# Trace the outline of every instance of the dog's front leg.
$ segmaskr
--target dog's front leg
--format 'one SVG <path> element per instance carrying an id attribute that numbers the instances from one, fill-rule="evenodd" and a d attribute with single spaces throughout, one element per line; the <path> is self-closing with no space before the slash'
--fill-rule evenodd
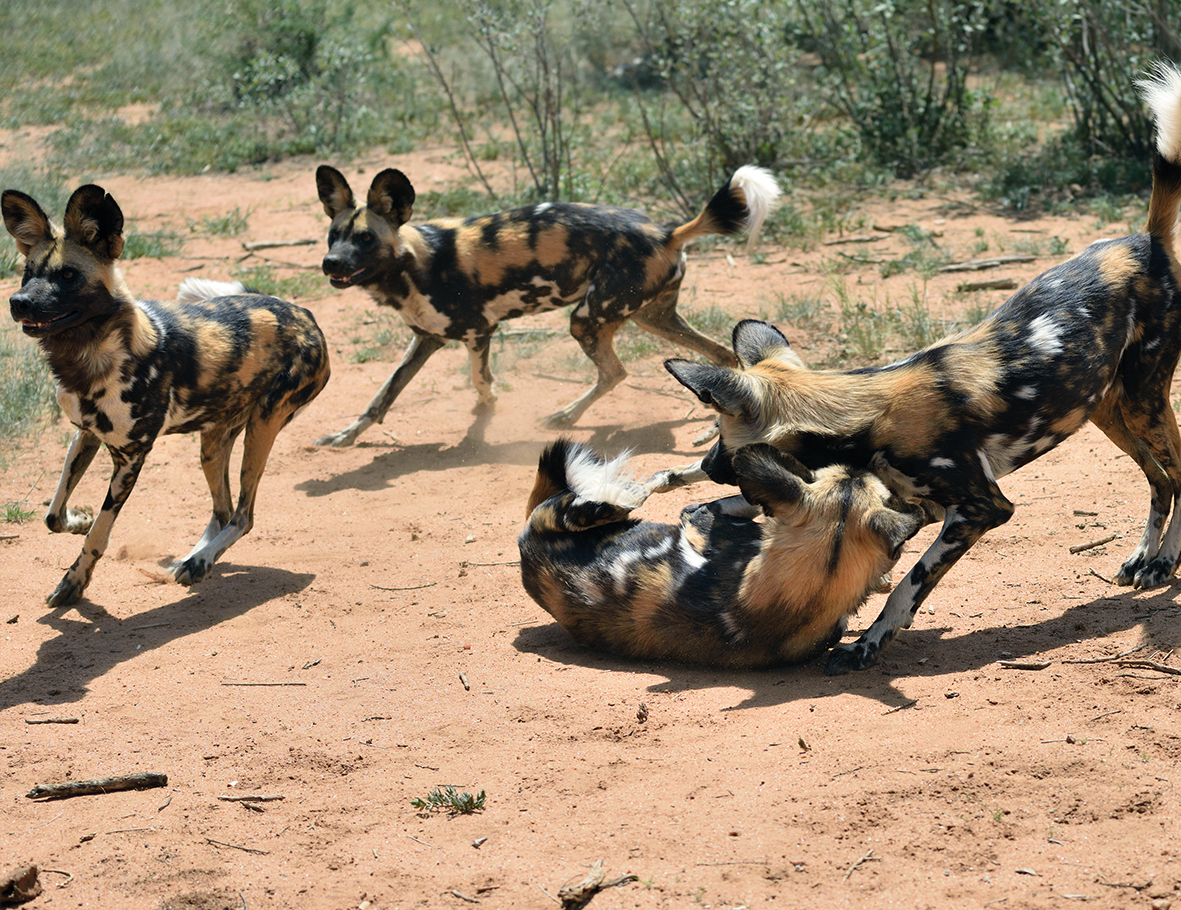
<path id="1" fill-rule="evenodd" d="M 50 531 L 55 533 L 64 532 L 83 534 L 89 530 L 93 521 L 93 513 L 88 509 L 68 509 L 68 501 L 81 478 L 89 467 L 101 444 L 97 436 L 85 429 L 79 429 L 71 441 L 57 489 L 44 520 Z"/>
<path id="2" fill-rule="evenodd" d="M 355 421 L 343 430 L 317 439 L 315 444 L 321 446 L 344 447 L 352 445 L 360 434 L 375 423 L 380 423 L 395 399 L 430 357 L 434 353 L 446 344 L 446 339 L 436 336 L 416 333 L 399 366 L 379 390 L 363 414 Z"/>
<path id="3" fill-rule="evenodd" d="M 708 478 L 703 468 L 703 463 L 700 459 L 695 462 L 661 470 L 655 473 L 648 479 L 642 483 L 648 495 L 663 493 L 682 487 L 704 481 Z"/>
<path id="4" fill-rule="evenodd" d="M 114 449 L 108 446 L 114 467 L 106 499 L 98 516 L 93 522 L 86 534 L 80 554 L 47 601 L 50 607 L 56 609 L 77 603 L 89 583 L 94 567 L 107 547 L 114 522 L 135 484 L 149 449 L 131 452 Z"/>
<path id="5" fill-rule="evenodd" d="M 917 610 L 937 583 L 964 553 L 988 530 L 1004 523 L 1012 515 L 1013 507 L 996 486 L 991 484 L 994 495 L 980 501 L 946 507 L 943 528 L 936 539 L 888 597 L 882 613 L 856 642 L 833 648 L 825 664 L 825 674 L 836 675 L 873 666 L 878 660 L 882 649 L 893 637 L 899 628 L 909 627 Z"/>

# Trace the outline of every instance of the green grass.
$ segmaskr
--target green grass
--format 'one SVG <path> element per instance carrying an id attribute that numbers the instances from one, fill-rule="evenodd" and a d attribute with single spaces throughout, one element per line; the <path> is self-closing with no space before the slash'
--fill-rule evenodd
<path id="1" fill-rule="evenodd" d="M 7 523 L 11 523 L 22 524 L 34 518 L 36 512 L 32 509 L 26 508 L 27 501 L 9 501 L 4 503 L 0 515 L 0 521 Z"/>
<path id="2" fill-rule="evenodd" d="M 428 793 L 425 798 L 413 798 L 410 803 L 413 808 L 427 813 L 439 810 L 445 811 L 450 815 L 472 814 L 485 809 L 486 795 L 483 789 L 475 796 L 465 791 L 460 793 L 455 786 L 447 785 L 441 789 L 436 788 Z"/>
<path id="3" fill-rule="evenodd" d="M 122 257 L 129 260 L 141 258 L 161 258 L 180 254 L 184 245 L 183 239 L 176 231 L 164 230 L 145 233 L 131 231 L 126 234 Z"/>
<path id="4" fill-rule="evenodd" d="M 324 297 L 330 292 L 330 287 L 318 270 L 306 270 L 296 271 L 289 274 L 280 274 L 274 266 L 262 265 L 246 268 L 240 268 L 234 271 L 233 277 L 255 291 L 291 301 Z"/>
<path id="5" fill-rule="evenodd" d="M 246 232 L 249 224 L 250 209 L 244 212 L 236 205 L 233 210 L 222 215 L 208 215 L 199 220 L 191 219 L 187 221 L 190 232 L 209 236 L 236 237 Z"/>
<path id="6" fill-rule="evenodd" d="M 0 466 L 4 465 L 16 448 L 42 428 L 57 411 L 54 382 L 38 344 L 24 336 L 12 322 L 0 327 Z"/>

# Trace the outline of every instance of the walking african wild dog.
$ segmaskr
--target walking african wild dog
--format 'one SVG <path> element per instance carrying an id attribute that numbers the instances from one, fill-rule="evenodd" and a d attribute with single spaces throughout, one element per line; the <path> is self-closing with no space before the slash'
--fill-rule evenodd
<path id="1" fill-rule="evenodd" d="M 931 501 L 946 510 L 940 534 L 889 597 L 881 614 L 857 641 L 833 649 L 825 670 L 834 675 L 872 665 L 898 628 L 908 626 L 918 608 L 947 570 L 987 531 L 1006 522 L 1014 511 L 996 481 L 1050 450 L 1091 420 L 1142 468 L 1151 489 L 1151 504 L 1143 536 L 1114 579 L 1120 584 L 1147 588 L 1165 583 L 1177 568 L 1181 546 L 1181 437 L 1168 395 L 1181 348 L 1181 303 L 1174 236 L 1181 194 L 1181 70 L 1162 66 L 1140 85 L 1156 121 L 1153 185 L 1145 233 L 1093 243 L 1073 259 L 1035 278 L 980 324 L 891 365 L 843 372 L 807 370 L 779 331 L 760 322 L 741 322 L 732 333 L 739 370 L 672 360 L 665 364 L 674 376 L 719 413 L 721 437 L 700 464 L 655 474 L 645 488 L 666 489 L 705 474 L 721 483 L 737 481 L 732 453 L 753 442 L 769 442 L 814 469 L 831 462 L 870 466 L 900 495 Z"/>
<path id="2" fill-rule="evenodd" d="M 648 495 L 641 485 L 625 478 L 626 454 L 608 463 L 586 446 L 564 439 L 550 445 L 541 455 L 536 483 L 528 502 L 528 522 L 519 539 L 523 587 L 578 642 L 628 656 L 734 668 L 754 668 L 801 661 L 815 655 L 841 636 L 848 617 L 880 583 L 897 560 L 902 546 L 927 520 L 920 507 L 897 499 L 873 472 L 830 466 L 814 472 L 767 443 L 740 448 L 730 460 L 743 495 L 684 508 L 677 525 L 640 521 L 629 516 Z M 752 520 L 762 509 L 765 521 Z"/>
<path id="3" fill-rule="evenodd" d="M 213 497 L 212 519 L 192 551 L 170 569 L 176 581 L 187 586 L 201 581 L 225 550 L 251 529 L 258 485 L 276 434 L 319 393 L 329 378 L 328 352 L 323 336 L 309 311 L 272 297 L 246 291 L 240 283 L 186 282 L 176 303 L 135 300 L 115 265 L 124 248 L 123 215 L 115 200 L 99 187 L 86 184 L 71 194 L 60 229 L 52 224 L 36 201 L 24 193 L 7 189 L 0 198 L 4 223 L 26 261 L 21 288 L 10 300 L 12 318 L 41 345 L 57 383 L 57 401 L 77 429 L 45 521 L 51 531 L 86 534 L 81 553 L 47 601 L 52 608 L 64 607 L 79 601 L 108 542 L 111 528 L 159 434 L 201 432 L 201 466 Z M 108 493 L 97 519 L 87 510 L 68 508 L 68 500 L 102 443 L 115 464 Z M 232 509 L 228 470 L 232 443 L 245 430 L 238 506 Z"/>
<path id="4" fill-rule="evenodd" d="M 646 330 L 698 352 L 716 363 L 735 365 L 730 352 L 686 323 L 675 309 L 685 266 L 684 244 L 707 234 L 731 235 L 748 228 L 752 245 L 765 217 L 780 191 L 771 174 L 752 166 L 740 167 L 695 219 L 678 226 L 659 226 L 638 211 L 606 206 L 548 202 L 475 218 L 435 220 L 409 226 L 416 191 L 400 170 L 386 169 L 373 178 L 365 206 L 359 208 L 341 172 L 322 164 L 315 173 L 319 198 L 332 222 L 322 267 L 334 288 L 362 287 L 381 305 L 394 307 L 415 335 L 400 364 L 358 419 L 342 431 L 318 439 L 319 445 L 348 446 L 370 425 L 381 422 L 394 400 L 431 355 L 450 340 L 462 341 L 469 350 L 472 382 L 478 393 L 477 426 L 483 429 L 496 400 L 489 364 L 489 345 L 499 321 L 576 304 L 570 319 L 570 331 L 599 372 L 594 387 L 545 421 L 550 428 L 571 426 L 592 403 L 622 381 L 627 374 L 611 343 L 616 332 L 628 318 Z"/>

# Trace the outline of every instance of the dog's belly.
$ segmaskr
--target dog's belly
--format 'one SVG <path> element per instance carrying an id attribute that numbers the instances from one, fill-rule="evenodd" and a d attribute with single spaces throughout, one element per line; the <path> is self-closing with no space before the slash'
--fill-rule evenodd
<path id="1" fill-rule="evenodd" d="M 585 285 L 575 288 L 572 293 L 563 294 L 557 282 L 536 275 L 529 283 L 495 291 L 472 292 L 470 297 L 463 300 L 450 299 L 440 296 L 419 296 L 394 303 L 404 321 L 411 327 L 424 333 L 454 340 L 465 341 L 475 335 L 487 335 L 501 321 L 533 313 L 544 312 L 569 306 L 582 299 L 587 289 Z"/>

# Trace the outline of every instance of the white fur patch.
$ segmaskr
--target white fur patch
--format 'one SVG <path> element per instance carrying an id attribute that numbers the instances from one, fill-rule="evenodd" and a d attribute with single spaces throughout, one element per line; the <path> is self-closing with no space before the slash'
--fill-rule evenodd
<path id="1" fill-rule="evenodd" d="M 180 284 L 177 296 L 177 302 L 182 304 L 193 303 L 200 303 L 220 297 L 229 296 L 246 293 L 247 289 L 240 281 L 224 282 L 201 278 L 190 277 L 183 280 Z"/>
<path id="2" fill-rule="evenodd" d="M 1035 400 L 1039 391 L 1035 387 L 1026 385 L 1022 387 L 1014 392 L 1014 397 L 1024 400 Z"/>
<path id="3" fill-rule="evenodd" d="M 930 462 L 930 466 L 934 468 L 952 468 L 956 467 L 956 463 L 952 459 L 944 457 L 933 457 Z"/>
<path id="4" fill-rule="evenodd" d="M 752 165 L 745 165 L 737 169 L 731 177 L 731 186 L 739 188 L 743 194 L 748 212 L 746 226 L 749 232 L 746 248 L 749 254 L 757 244 L 759 233 L 764 222 L 781 193 L 780 186 L 768 170 Z"/>
<path id="5" fill-rule="evenodd" d="M 589 450 L 573 448 L 568 456 L 566 466 L 566 478 L 571 490 L 583 500 L 608 503 L 624 509 L 634 509 L 642 505 L 648 495 L 643 487 L 635 481 L 628 470 L 630 451 L 625 451 L 612 460 L 602 464 Z"/>
<path id="6" fill-rule="evenodd" d="M 679 551 L 686 565 L 693 569 L 698 569 L 702 567 L 706 564 L 706 558 L 694 548 L 682 533 L 679 537 Z"/>
<path id="7" fill-rule="evenodd" d="M 1029 325 L 1028 343 L 1046 356 L 1054 356 L 1060 353 L 1063 348 L 1061 340 L 1062 330 L 1061 326 L 1049 315 L 1043 314 L 1034 319 Z"/>
<path id="8" fill-rule="evenodd" d="M 1157 132 L 1157 148 L 1160 154 L 1171 162 L 1181 161 L 1181 69 L 1174 65 L 1162 61 L 1157 63 L 1152 74 L 1136 83 L 1146 103 L 1153 113 Z"/>

